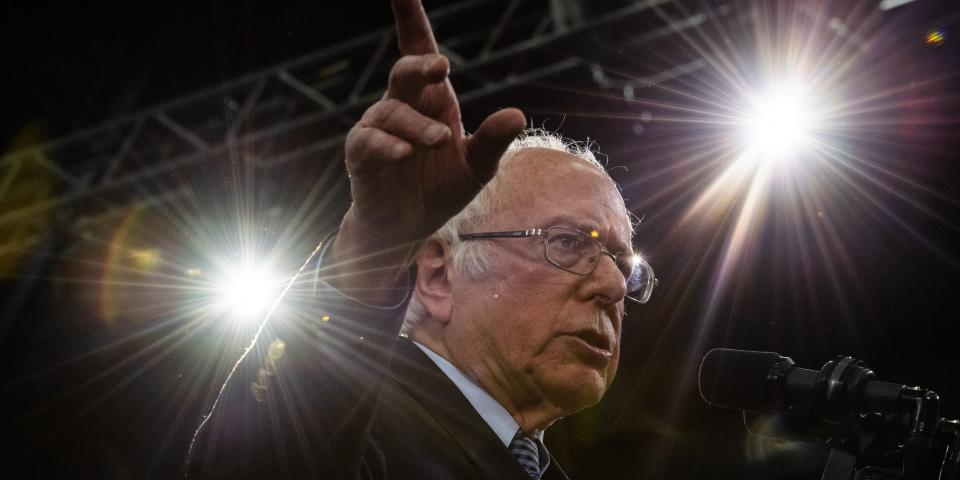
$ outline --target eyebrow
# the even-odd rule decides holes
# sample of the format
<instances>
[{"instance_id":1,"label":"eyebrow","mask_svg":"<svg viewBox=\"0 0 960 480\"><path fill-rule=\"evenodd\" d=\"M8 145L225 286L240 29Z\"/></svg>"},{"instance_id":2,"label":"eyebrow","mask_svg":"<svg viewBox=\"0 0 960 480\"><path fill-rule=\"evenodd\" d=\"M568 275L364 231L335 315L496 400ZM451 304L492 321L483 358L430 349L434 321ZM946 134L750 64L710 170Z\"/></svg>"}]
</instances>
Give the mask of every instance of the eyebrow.
<instances>
[{"instance_id":1,"label":"eyebrow","mask_svg":"<svg viewBox=\"0 0 960 480\"><path fill-rule=\"evenodd\" d=\"M597 223L585 223L581 220L576 220L572 216L565 214L559 214L554 216L549 217L541 227L546 228L553 226L564 226L574 228L582 231L588 233L594 230L601 232ZM629 252L633 253L632 235L630 239L630 243L626 245L622 244L615 235L612 240L616 245L617 249L611 249L612 253ZM611 246L605 237L601 236L601 243L610 248Z\"/></svg>"}]
</instances>

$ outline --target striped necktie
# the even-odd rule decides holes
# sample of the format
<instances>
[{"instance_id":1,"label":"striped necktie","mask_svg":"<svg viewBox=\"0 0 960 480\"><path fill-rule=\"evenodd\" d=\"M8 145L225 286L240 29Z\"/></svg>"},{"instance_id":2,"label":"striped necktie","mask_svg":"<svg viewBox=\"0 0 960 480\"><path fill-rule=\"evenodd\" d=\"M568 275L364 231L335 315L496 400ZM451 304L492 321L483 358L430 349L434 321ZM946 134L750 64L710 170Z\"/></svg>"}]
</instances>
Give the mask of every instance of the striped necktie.
<instances>
[{"instance_id":1,"label":"striped necktie","mask_svg":"<svg viewBox=\"0 0 960 480\"><path fill-rule=\"evenodd\" d=\"M520 465L532 480L539 480L541 476L548 466L550 462L549 455L540 440L532 436L525 435L519 431L509 446L510 453L516 458Z\"/></svg>"}]
</instances>

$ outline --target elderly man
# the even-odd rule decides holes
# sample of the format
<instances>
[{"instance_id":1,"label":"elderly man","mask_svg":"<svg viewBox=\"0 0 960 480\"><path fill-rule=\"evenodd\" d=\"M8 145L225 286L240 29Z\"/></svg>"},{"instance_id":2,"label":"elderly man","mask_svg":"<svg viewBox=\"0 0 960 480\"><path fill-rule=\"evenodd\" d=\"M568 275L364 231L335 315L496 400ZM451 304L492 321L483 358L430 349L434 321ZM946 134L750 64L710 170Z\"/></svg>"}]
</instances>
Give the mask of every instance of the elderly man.
<instances>
[{"instance_id":1,"label":"elderly man","mask_svg":"<svg viewBox=\"0 0 960 480\"><path fill-rule=\"evenodd\" d=\"M319 306L325 319L304 331L273 332L287 344L286 355L249 361L253 391L238 387L215 414L192 472L201 477L282 477L428 479L497 478L567 478L542 444L544 430L556 420L598 402L617 371L624 301L629 294L645 302L654 286L652 270L632 254L630 217L616 186L587 149L542 132L522 135L524 116L513 108L494 113L468 138L463 131L456 96L447 77L448 61L439 55L425 13L417 0L394 0L401 58L394 66L385 98L371 107L348 135L345 151L353 201L335 237L322 254L321 273L328 286Z\"/></svg>"}]
</instances>

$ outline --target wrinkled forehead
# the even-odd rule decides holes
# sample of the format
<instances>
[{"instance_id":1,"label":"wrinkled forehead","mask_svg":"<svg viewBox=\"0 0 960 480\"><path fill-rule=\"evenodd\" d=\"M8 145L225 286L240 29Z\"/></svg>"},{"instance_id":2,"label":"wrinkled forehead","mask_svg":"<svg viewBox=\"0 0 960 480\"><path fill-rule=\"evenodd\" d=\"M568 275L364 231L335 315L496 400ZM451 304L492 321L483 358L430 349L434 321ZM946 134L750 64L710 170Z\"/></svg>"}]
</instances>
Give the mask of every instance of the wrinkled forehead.
<instances>
[{"instance_id":1,"label":"wrinkled forehead","mask_svg":"<svg viewBox=\"0 0 960 480\"><path fill-rule=\"evenodd\" d=\"M527 220L564 217L570 217L585 225L591 222L605 230L613 230L622 240L629 242L632 230L628 211L618 188L611 178L598 166L567 152L541 148L531 148L511 152L502 161L498 176L502 175L498 203L499 213L504 214L504 221L519 221L518 217ZM530 226L552 226L539 224Z\"/></svg>"}]
</instances>

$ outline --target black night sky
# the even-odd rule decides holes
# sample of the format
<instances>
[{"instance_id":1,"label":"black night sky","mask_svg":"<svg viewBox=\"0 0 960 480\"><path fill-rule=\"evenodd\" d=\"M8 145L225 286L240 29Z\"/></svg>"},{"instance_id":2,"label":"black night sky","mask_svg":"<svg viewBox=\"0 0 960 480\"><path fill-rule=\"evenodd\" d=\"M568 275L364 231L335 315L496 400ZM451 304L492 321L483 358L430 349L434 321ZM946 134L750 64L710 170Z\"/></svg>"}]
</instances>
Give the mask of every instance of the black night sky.
<instances>
[{"instance_id":1,"label":"black night sky","mask_svg":"<svg viewBox=\"0 0 960 480\"><path fill-rule=\"evenodd\" d=\"M765 441L745 434L739 414L706 406L696 391L696 369L701 356L713 346L776 351L813 370L842 353L866 361L880 379L932 389L942 397L941 417L960 418L956 320L960 317L960 9L953 1L919 1L881 13L877 1L700 1L669 2L677 15L723 4L732 13L639 58L607 45L602 31L583 43L560 43L545 54L581 58L585 66L573 73L522 82L463 109L467 130L491 110L510 105L525 110L533 124L596 143L641 222L636 241L658 273L661 283L650 304L628 306L620 374L603 402L550 428L546 442L573 478L819 478L828 450L823 445ZM250 328L230 330L198 320L170 292L179 292L182 266L206 268L203 255L247 214L270 225L263 243L280 242L289 223L303 225L284 246L283 270L297 264L348 204L340 155L326 154L258 170L241 168L235 156L129 188L132 193L69 204L36 220L45 226L41 242L0 255L0 353L4 407L2 468L14 478L171 478L179 472L189 435ZM130 2L116 6L32 1L1 6L0 143L4 154L61 137L330 46L392 24L388 1L318 2L245 0L237 2ZM748 26L793 11L767 33L804 38L789 26L809 26L819 34L841 31L849 19L849 35L805 52L841 112L817 133L836 158L796 174L772 176L758 208L746 188L719 196L711 187L731 163L723 117L709 111L735 97L724 68L753 64L743 59L764 50L729 19L741 14ZM643 78L701 56L712 60L703 72L628 94L592 84L587 66L594 64L627 78ZM134 272L111 273L120 240L163 258L153 277ZM0 187L0 221L43 189L59 192L42 178L17 177L5 196ZM117 222L96 228L79 228L70 221L94 209L131 203ZM193 193L167 207L141 207L135 201L186 187ZM635 2L622 0L586 7L585 15L599 16ZM0 244L19 241L20 224L0 222ZM945 34L941 45L925 41L932 30ZM457 18L456 28L471 29L471 19ZM426 1L428 12L452 2ZM0 163L1 185L12 167Z\"/></svg>"}]
</instances>

